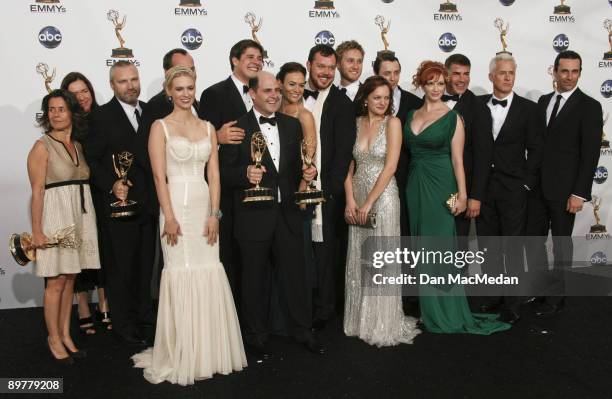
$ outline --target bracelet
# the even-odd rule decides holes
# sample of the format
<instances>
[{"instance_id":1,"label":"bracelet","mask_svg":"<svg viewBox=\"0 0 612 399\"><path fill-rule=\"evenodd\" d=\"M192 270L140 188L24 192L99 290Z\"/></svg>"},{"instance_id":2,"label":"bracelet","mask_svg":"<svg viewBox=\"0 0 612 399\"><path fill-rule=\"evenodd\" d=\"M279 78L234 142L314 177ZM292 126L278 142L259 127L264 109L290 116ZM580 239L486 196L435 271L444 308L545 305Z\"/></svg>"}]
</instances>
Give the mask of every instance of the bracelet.
<instances>
[{"instance_id":1,"label":"bracelet","mask_svg":"<svg viewBox=\"0 0 612 399\"><path fill-rule=\"evenodd\" d=\"M214 217L220 220L222 218L223 214L221 210L217 210L215 211L211 211L209 216Z\"/></svg>"}]
</instances>

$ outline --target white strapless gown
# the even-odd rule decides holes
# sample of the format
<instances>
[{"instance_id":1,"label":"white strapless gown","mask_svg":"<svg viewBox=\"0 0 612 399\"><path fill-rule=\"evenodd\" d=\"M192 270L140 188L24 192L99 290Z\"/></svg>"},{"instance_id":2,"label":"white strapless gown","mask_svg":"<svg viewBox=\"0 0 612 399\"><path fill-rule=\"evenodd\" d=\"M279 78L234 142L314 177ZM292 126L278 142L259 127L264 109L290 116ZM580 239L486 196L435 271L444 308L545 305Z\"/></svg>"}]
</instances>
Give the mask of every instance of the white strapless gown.
<instances>
[{"instance_id":1,"label":"white strapless gown","mask_svg":"<svg viewBox=\"0 0 612 399\"><path fill-rule=\"evenodd\" d=\"M219 259L218 241L212 246L208 245L203 234L205 223L208 216L210 200L208 186L204 178L206 164L211 154L210 127L206 138L193 142L182 137L170 135L165 124L161 121L166 137L166 156L168 184L173 210L183 232L175 246L167 245L165 238L161 241L164 263L161 279L156 332L154 346L132 357L136 367L144 368L144 377L150 382L155 384L165 381L182 385L193 384L195 380L210 378L216 373L225 374L240 370L247 365L239 324L231 291L224 269ZM164 217L160 211L160 230L163 231Z\"/></svg>"}]
</instances>

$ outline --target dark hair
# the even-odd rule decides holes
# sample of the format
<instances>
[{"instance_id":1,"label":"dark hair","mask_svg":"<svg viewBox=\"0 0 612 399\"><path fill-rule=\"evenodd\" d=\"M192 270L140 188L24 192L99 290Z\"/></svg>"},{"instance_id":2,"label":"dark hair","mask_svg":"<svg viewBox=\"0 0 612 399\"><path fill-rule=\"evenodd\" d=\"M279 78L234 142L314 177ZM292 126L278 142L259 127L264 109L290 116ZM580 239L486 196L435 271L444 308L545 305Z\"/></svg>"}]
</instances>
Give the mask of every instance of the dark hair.
<instances>
[{"instance_id":1,"label":"dark hair","mask_svg":"<svg viewBox=\"0 0 612 399\"><path fill-rule=\"evenodd\" d=\"M168 71L173 65L172 64L172 59L175 53L176 54L188 55L187 51L181 48L176 48L169 51L164 55L163 60L163 67L164 71Z\"/></svg>"},{"instance_id":2,"label":"dark hair","mask_svg":"<svg viewBox=\"0 0 612 399\"><path fill-rule=\"evenodd\" d=\"M429 80L437 79L441 76L446 80L448 76L448 72L446 67L442 63L430 60L426 60L421 63L418 68L416 72L413 76L413 86L416 88L422 88Z\"/></svg>"},{"instance_id":3,"label":"dark hair","mask_svg":"<svg viewBox=\"0 0 612 399\"><path fill-rule=\"evenodd\" d=\"M363 84L361 84L357 93L354 101L356 113L356 116L363 116L367 114L367 108L365 104L368 96L379 87L386 86L389 90L389 105L384 115L390 115L394 112L393 97L393 90L388 80L381 76L375 75L366 79Z\"/></svg>"},{"instance_id":4,"label":"dark hair","mask_svg":"<svg viewBox=\"0 0 612 399\"><path fill-rule=\"evenodd\" d=\"M471 63L469 59L469 58L462 54L457 53L457 54L450 55L445 61L444 65L445 65L446 69L450 68L452 64L456 64L464 66L471 67Z\"/></svg>"},{"instance_id":5,"label":"dark hair","mask_svg":"<svg viewBox=\"0 0 612 399\"><path fill-rule=\"evenodd\" d=\"M90 93L92 98L92 102L91 111L92 111L98 107L98 105L93 88L91 83L82 73L78 72L69 72L64 78L61 83L60 88L66 90L68 90L69 85L76 81L80 80L84 82L88 89Z\"/></svg>"},{"instance_id":6,"label":"dark hair","mask_svg":"<svg viewBox=\"0 0 612 399\"><path fill-rule=\"evenodd\" d=\"M283 64L280 69L275 78L283 83L287 74L291 73L298 72L306 76L306 71L305 67L301 64L297 62L288 62Z\"/></svg>"},{"instance_id":7,"label":"dark hair","mask_svg":"<svg viewBox=\"0 0 612 399\"><path fill-rule=\"evenodd\" d=\"M249 48L257 48L263 56L264 51L263 47L255 41L250 39L244 39L234 44L230 50L229 58L230 66L232 71L234 70L234 66L231 59L235 58L240 59L241 55Z\"/></svg>"},{"instance_id":8,"label":"dark hair","mask_svg":"<svg viewBox=\"0 0 612 399\"><path fill-rule=\"evenodd\" d=\"M357 41L353 40L343 41L336 49L336 52L339 60L341 60L345 52L351 50L357 50L361 53L362 57L366 54L362 46Z\"/></svg>"},{"instance_id":9,"label":"dark hair","mask_svg":"<svg viewBox=\"0 0 612 399\"><path fill-rule=\"evenodd\" d=\"M308 61L311 62L313 61L316 54L319 53L324 57L327 57L334 56L335 60L337 60L338 56L335 50L330 46L322 44L318 44L320 45L316 45L310 49L308 57Z\"/></svg>"},{"instance_id":10,"label":"dark hair","mask_svg":"<svg viewBox=\"0 0 612 399\"><path fill-rule=\"evenodd\" d=\"M376 60L374 61L373 68L375 74L378 75L380 71L380 68L382 63L387 61L392 62L398 62L399 67L401 72L401 64L399 60L393 53L389 52L382 52L381 54L377 56Z\"/></svg>"},{"instance_id":11,"label":"dark hair","mask_svg":"<svg viewBox=\"0 0 612 399\"><path fill-rule=\"evenodd\" d=\"M51 133L52 128L48 113L49 103L52 98L61 98L64 100L71 115L72 133L72 138L78 141L82 140L87 131L87 125L84 117L84 113L75 96L67 90L63 89L57 89L52 91L43 98L41 106L42 114L36 118L38 126L43 129L45 134Z\"/></svg>"},{"instance_id":12,"label":"dark hair","mask_svg":"<svg viewBox=\"0 0 612 399\"><path fill-rule=\"evenodd\" d=\"M578 59L580 62L580 71L582 71L582 61L581 57L577 52L569 50L567 50L559 53L555 59L554 64L554 71L556 72L558 69L559 63L561 59Z\"/></svg>"}]
</instances>

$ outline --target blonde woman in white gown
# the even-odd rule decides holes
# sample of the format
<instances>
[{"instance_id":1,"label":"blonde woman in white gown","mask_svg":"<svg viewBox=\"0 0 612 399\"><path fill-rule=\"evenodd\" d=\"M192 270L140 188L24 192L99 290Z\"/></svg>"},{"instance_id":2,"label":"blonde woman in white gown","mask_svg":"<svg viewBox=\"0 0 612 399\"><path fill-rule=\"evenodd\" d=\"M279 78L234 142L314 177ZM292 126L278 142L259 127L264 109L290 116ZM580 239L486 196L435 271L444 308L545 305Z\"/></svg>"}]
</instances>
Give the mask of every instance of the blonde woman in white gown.
<instances>
[{"instance_id":1,"label":"blonde woman in white gown","mask_svg":"<svg viewBox=\"0 0 612 399\"><path fill-rule=\"evenodd\" d=\"M197 118L191 111L195 93L195 74L187 67L177 66L167 71L165 86L167 94L172 98L174 109L171 114L152 125L149 140L149 150L156 188L161 208L160 225L164 263L161 280L155 342L153 347L133 356L135 367L144 368L144 376L151 384L166 381L183 385L193 384L195 380L210 378L216 373L225 374L240 370L247 365L239 324L232 295L224 269L219 259L218 243L220 186L216 133L210 123Z\"/></svg>"}]
</instances>

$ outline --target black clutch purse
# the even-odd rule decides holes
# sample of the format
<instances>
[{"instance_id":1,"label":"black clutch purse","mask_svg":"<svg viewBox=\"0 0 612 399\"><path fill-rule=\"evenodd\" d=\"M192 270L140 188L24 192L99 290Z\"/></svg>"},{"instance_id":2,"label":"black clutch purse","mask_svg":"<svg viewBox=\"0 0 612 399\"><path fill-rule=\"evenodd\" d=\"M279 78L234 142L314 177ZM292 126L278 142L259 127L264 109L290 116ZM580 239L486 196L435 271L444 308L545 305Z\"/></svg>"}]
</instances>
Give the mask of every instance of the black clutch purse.
<instances>
[{"instance_id":1,"label":"black clutch purse","mask_svg":"<svg viewBox=\"0 0 612 399\"><path fill-rule=\"evenodd\" d=\"M366 223L362 225L359 225L359 226L367 228L374 229L377 227L377 214L374 212L370 212L367 216Z\"/></svg>"}]
</instances>

